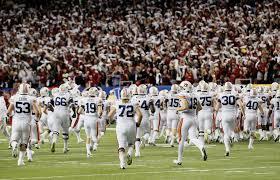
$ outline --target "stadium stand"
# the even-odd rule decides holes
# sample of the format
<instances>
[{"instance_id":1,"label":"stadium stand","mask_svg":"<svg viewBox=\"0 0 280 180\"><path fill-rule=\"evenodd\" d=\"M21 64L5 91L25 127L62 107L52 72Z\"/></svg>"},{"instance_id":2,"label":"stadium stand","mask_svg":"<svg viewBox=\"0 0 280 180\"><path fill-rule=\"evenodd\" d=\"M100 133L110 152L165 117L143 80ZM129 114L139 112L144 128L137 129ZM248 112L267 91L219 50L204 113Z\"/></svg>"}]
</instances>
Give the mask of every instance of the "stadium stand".
<instances>
[{"instance_id":1,"label":"stadium stand","mask_svg":"<svg viewBox=\"0 0 280 180\"><path fill-rule=\"evenodd\" d=\"M2 1L0 12L0 88L10 88L17 82L26 81L32 83L34 87L50 86L57 86L67 79L74 79L76 83L85 87L98 85L111 86L120 82L147 83L158 85L168 85L185 80L195 83L202 79L219 83L228 81L235 82L270 83L274 81L280 81L280 41L279 37L280 21L279 1L210 1L140 1L101 1L70 1L73 3L65 3L61 1L41 1L25 5Z\"/></svg>"}]
</instances>

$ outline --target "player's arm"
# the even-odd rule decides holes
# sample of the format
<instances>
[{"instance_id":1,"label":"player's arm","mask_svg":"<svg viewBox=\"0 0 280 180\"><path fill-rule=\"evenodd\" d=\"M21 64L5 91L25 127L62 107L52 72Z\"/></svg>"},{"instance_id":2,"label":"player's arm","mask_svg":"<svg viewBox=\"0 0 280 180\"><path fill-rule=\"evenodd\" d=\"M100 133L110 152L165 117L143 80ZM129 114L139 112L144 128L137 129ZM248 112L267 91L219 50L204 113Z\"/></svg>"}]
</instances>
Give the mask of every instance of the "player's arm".
<instances>
[{"instance_id":1,"label":"player's arm","mask_svg":"<svg viewBox=\"0 0 280 180\"><path fill-rule=\"evenodd\" d=\"M202 107L199 100L198 102L197 100L197 114L202 108Z\"/></svg>"},{"instance_id":2,"label":"player's arm","mask_svg":"<svg viewBox=\"0 0 280 180\"><path fill-rule=\"evenodd\" d=\"M7 115L8 117L11 116L14 109L14 105L11 101L10 103L7 111Z\"/></svg>"},{"instance_id":3,"label":"player's arm","mask_svg":"<svg viewBox=\"0 0 280 180\"><path fill-rule=\"evenodd\" d=\"M54 101L52 98L49 103L48 101L47 108L48 110L53 112L54 110Z\"/></svg>"},{"instance_id":4,"label":"player's arm","mask_svg":"<svg viewBox=\"0 0 280 180\"><path fill-rule=\"evenodd\" d=\"M177 108L177 111L183 111L188 109L188 104L187 100L183 97L179 97L180 101L180 107Z\"/></svg>"},{"instance_id":5,"label":"player's arm","mask_svg":"<svg viewBox=\"0 0 280 180\"><path fill-rule=\"evenodd\" d=\"M152 114L155 112L155 109L153 100L152 100L150 101L149 102L149 108Z\"/></svg>"},{"instance_id":6,"label":"player's arm","mask_svg":"<svg viewBox=\"0 0 280 180\"><path fill-rule=\"evenodd\" d=\"M214 108L217 113L221 107L221 103L220 99L216 99L214 104L215 104Z\"/></svg>"},{"instance_id":7,"label":"player's arm","mask_svg":"<svg viewBox=\"0 0 280 180\"><path fill-rule=\"evenodd\" d=\"M142 119L142 114L138 105L137 105L135 110L137 117L137 119L136 126L139 127L141 123Z\"/></svg>"},{"instance_id":8,"label":"player's arm","mask_svg":"<svg viewBox=\"0 0 280 180\"><path fill-rule=\"evenodd\" d=\"M108 115L109 121L110 123L112 121L116 112L116 108L115 107L111 107L110 111Z\"/></svg>"},{"instance_id":9,"label":"player's arm","mask_svg":"<svg viewBox=\"0 0 280 180\"><path fill-rule=\"evenodd\" d=\"M273 102L273 98L270 102L269 110L268 115L269 118L272 114L274 106L272 100Z\"/></svg>"},{"instance_id":10,"label":"player's arm","mask_svg":"<svg viewBox=\"0 0 280 180\"><path fill-rule=\"evenodd\" d=\"M103 110L102 107L102 103L101 100L98 104L97 109L98 116L101 117L102 115Z\"/></svg>"},{"instance_id":11,"label":"player's arm","mask_svg":"<svg viewBox=\"0 0 280 180\"><path fill-rule=\"evenodd\" d=\"M37 118L38 120L40 117L40 111L37 103L35 99L32 103L32 109L35 114L35 115Z\"/></svg>"},{"instance_id":12,"label":"player's arm","mask_svg":"<svg viewBox=\"0 0 280 180\"><path fill-rule=\"evenodd\" d=\"M258 108L260 111L261 112L261 116L264 116L264 111L262 106L262 102L260 102L259 101Z\"/></svg>"}]
</instances>

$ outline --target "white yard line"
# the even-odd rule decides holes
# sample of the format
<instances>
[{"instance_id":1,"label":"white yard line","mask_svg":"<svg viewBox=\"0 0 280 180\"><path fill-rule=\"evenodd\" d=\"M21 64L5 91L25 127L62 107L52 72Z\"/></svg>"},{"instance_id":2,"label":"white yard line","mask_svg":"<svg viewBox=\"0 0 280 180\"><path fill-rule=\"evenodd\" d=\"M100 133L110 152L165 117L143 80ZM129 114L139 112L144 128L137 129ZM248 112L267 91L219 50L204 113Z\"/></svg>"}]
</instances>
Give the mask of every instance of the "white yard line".
<instances>
[{"instance_id":1,"label":"white yard line","mask_svg":"<svg viewBox=\"0 0 280 180\"><path fill-rule=\"evenodd\" d=\"M278 168L280 167L280 166L261 166L263 167L241 168L237 168L217 169L198 169L182 168L175 170L163 171L159 171L139 172L124 172L120 173L104 174L81 174L75 175L55 176L40 176L34 177L22 178L0 179L1 180L19 180L38 179L52 179L56 178L57 179L62 178L81 177L85 177L104 176L123 176L127 175L146 174L156 174L169 173L173 173L178 172L176 173L196 172L221 171L225 171L225 173L233 172L240 173L246 172L245 170L261 169ZM261 173L253 173L256 174L256 175Z\"/></svg>"}]
</instances>

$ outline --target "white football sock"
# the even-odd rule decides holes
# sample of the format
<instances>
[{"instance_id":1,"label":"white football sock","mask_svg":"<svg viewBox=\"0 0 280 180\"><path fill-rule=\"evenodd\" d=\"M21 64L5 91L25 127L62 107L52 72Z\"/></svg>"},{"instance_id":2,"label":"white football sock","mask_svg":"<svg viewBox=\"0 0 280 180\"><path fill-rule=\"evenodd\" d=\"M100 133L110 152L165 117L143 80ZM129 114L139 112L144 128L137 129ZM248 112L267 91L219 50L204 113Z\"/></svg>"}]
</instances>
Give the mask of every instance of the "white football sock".
<instances>
[{"instance_id":1,"label":"white football sock","mask_svg":"<svg viewBox=\"0 0 280 180\"><path fill-rule=\"evenodd\" d=\"M67 139L63 139L64 141L64 149L68 149L68 140Z\"/></svg>"},{"instance_id":2,"label":"white football sock","mask_svg":"<svg viewBox=\"0 0 280 180\"><path fill-rule=\"evenodd\" d=\"M166 127L167 126L162 126L161 133L160 132L160 136L161 138L164 134Z\"/></svg>"},{"instance_id":3,"label":"white football sock","mask_svg":"<svg viewBox=\"0 0 280 180\"><path fill-rule=\"evenodd\" d=\"M182 162L183 155L184 145L184 141L181 140L180 144L179 142L178 151L178 162Z\"/></svg>"},{"instance_id":4,"label":"white football sock","mask_svg":"<svg viewBox=\"0 0 280 180\"><path fill-rule=\"evenodd\" d=\"M19 160L22 161L24 160L25 155L26 151L19 151ZM31 153L32 153L32 152L31 151Z\"/></svg>"},{"instance_id":5,"label":"white football sock","mask_svg":"<svg viewBox=\"0 0 280 180\"><path fill-rule=\"evenodd\" d=\"M125 152L121 151L119 151L119 156L120 164L123 165L125 164Z\"/></svg>"},{"instance_id":6,"label":"white football sock","mask_svg":"<svg viewBox=\"0 0 280 180\"><path fill-rule=\"evenodd\" d=\"M250 137L249 142L249 146L253 146L254 138L252 137Z\"/></svg>"},{"instance_id":7,"label":"white football sock","mask_svg":"<svg viewBox=\"0 0 280 180\"><path fill-rule=\"evenodd\" d=\"M202 148L204 147L204 143L201 142L201 140L193 138L191 140L190 138L190 143L193 143L200 151L203 156Z\"/></svg>"},{"instance_id":8,"label":"white football sock","mask_svg":"<svg viewBox=\"0 0 280 180\"><path fill-rule=\"evenodd\" d=\"M141 142L140 141L136 141L135 144L135 153L138 154L140 153L140 146Z\"/></svg>"},{"instance_id":9,"label":"white football sock","mask_svg":"<svg viewBox=\"0 0 280 180\"><path fill-rule=\"evenodd\" d=\"M157 137L159 132L157 131L155 131L153 132L152 143L155 143Z\"/></svg>"},{"instance_id":10,"label":"white football sock","mask_svg":"<svg viewBox=\"0 0 280 180\"><path fill-rule=\"evenodd\" d=\"M228 136L224 136L224 143L226 151L226 152L230 152L230 138Z\"/></svg>"},{"instance_id":11,"label":"white football sock","mask_svg":"<svg viewBox=\"0 0 280 180\"><path fill-rule=\"evenodd\" d=\"M18 143L16 141L12 141L11 144L12 148L15 149L16 148Z\"/></svg>"},{"instance_id":12,"label":"white football sock","mask_svg":"<svg viewBox=\"0 0 280 180\"><path fill-rule=\"evenodd\" d=\"M87 155L88 154L92 153L90 151L91 144L90 146L90 144L86 144Z\"/></svg>"},{"instance_id":13,"label":"white football sock","mask_svg":"<svg viewBox=\"0 0 280 180\"><path fill-rule=\"evenodd\" d=\"M134 147L130 146L128 148L128 155L132 157L133 152L133 148Z\"/></svg>"},{"instance_id":14,"label":"white football sock","mask_svg":"<svg viewBox=\"0 0 280 180\"><path fill-rule=\"evenodd\" d=\"M52 143L57 143L58 135L55 133L53 133L52 138Z\"/></svg>"}]
</instances>

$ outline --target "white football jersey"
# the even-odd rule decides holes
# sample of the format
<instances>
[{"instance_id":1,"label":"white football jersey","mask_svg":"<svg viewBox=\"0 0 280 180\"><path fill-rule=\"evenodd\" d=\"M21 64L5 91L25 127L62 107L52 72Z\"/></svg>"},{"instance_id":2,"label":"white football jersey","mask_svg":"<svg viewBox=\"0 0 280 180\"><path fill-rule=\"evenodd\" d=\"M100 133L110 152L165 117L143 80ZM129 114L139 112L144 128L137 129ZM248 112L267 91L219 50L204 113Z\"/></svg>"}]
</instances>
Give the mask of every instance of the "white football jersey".
<instances>
[{"instance_id":1,"label":"white football jersey","mask_svg":"<svg viewBox=\"0 0 280 180\"><path fill-rule=\"evenodd\" d=\"M135 111L138 104L132 103L133 102L124 103L120 100L117 100L115 106L116 110L117 124L126 124L128 122L134 122L135 124Z\"/></svg>"},{"instance_id":2,"label":"white football jersey","mask_svg":"<svg viewBox=\"0 0 280 180\"><path fill-rule=\"evenodd\" d=\"M259 96L258 96L262 101L262 107L265 108L269 108L269 100L270 96L269 93L262 93L264 94L259 94Z\"/></svg>"},{"instance_id":3,"label":"white football jersey","mask_svg":"<svg viewBox=\"0 0 280 180\"><path fill-rule=\"evenodd\" d=\"M133 97L136 97L132 99L131 102L135 104L138 104L143 117L146 118L149 116L149 105L150 99L148 95L138 95Z\"/></svg>"},{"instance_id":4,"label":"white football jersey","mask_svg":"<svg viewBox=\"0 0 280 180\"><path fill-rule=\"evenodd\" d=\"M273 107L273 111L276 112L280 113L280 98L272 98L270 102Z\"/></svg>"},{"instance_id":5,"label":"white football jersey","mask_svg":"<svg viewBox=\"0 0 280 180\"><path fill-rule=\"evenodd\" d=\"M202 110L213 111L213 97L214 97L213 93L209 92L201 92L197 97L197 99L200 104L202 108Z\"/></svg>"},{"instance_id":6,"label":"white football jersey","mask_svg":"<svg viewBox=\"0 0 280 180\"><path fill-rule=\"evenodd\" d=\"M23 95L17 94L13 96L12 96L11 100L11 104L12 102L14 106L14 114L13 118L18 119L24 119L29 120L31 119L32 111L32 105L35 100L36 102L36 97L33 97L29 95Z\"/></svg>"},{"instance_id":7,"label":"white football jersey","mask_svg":"<svg viewBox=\"0 0 280 180\"><path fill-rule=\"evenodd\" d=\"M80 106L83 106L84 108L84 115L93 116L98 117L98 105L101 105L101 99L97 97L87 97L83 98L80 102Z\"/></svg>"},{"instance_id":8,"label":"white football jersey","mask_svg":"<svg viewBox=\"0 0 280 180\"><path fill-rule=\"evenodd\" d=\"M107 117L108 113L108 109L110 108L111 104L110 102L106 100L102 100L102 115L103 117Z\"/></svg>"},{"instance_id":9,"label":"white football jersey","mask_svg":"<svg viewBox=\"0 0 280 180\"><path fill-rule=\"evenodd\" d=\"M180 95L179 96L184 98L187 101L188 105L188 109L181 112L184 113L188 114L193 115L195 116L198 103L198 101L195 94L191 93L180 93Z\"/></svg>"},{"instance_id":10,"label":"white football jersey","mask_svg":"<svg viewBox=\"0 0 280 180\"><path fill-rule=\"evenodd\" d=\"M245 96L243 100L243 101L245 105L245 113L257 113L258 108L262 101L260 98L256 97Z\"/></svg>"},{"instance_id":11,"label":"white football jersey","mask_svg":"<svg viewBox=\"0 0 280 180\"><path fill-rule=\"evenodd\" d=\"M65 92L67 93L61 92L57 93L53 98L54 104L54 109L60 111L68 111L69 105L73 103L73 100L70 94L71 93Z\"/></svg>"},{"instance_id":12,"label":"white football jersey","mask_svg":"<svg viewBox=\"0 0 280 180\"><path fill-rule=\"evenodd\" d=\"M3 96L1 96L0 99L0 121L1 119L1 118L6 116L7 112L7 108L6 103Z\"/></svg>"},{"instance_id":13,"label":"white football jersey","mask_svg":"<svg viewBox=\"0 0 280 180\"><path fill-rule=\"evenodd\" d=\"M218 99L219 99L221 103L221 107L222 111L236 111L237 109L237 102L238 98L239 98L237 94L233 93L230 91L226 91L220 94Z\"/></svg>"},{"instance_id":14,"label":"white football jersey","mask_svg":"<svg viewBox=\"0 0 280 180\"><path fill-rule=\"evenodd\" d=\"M40 96L42 97L38 97L37 100L38 104L43 108L43 107L48 105L51 101L51 98L50 97Z\"/></svg>"},{"instance_id":15,"label":"white football jersey","mask_svg":"<svg viewBox=\"0 0 280 180\"><path fill-rule=\"evenodd\" d=\"M155 108L155 113L160 113L161 109L160 111L161 102L162 102L160 97L158 96L150 96L151 103L152 101Z\"/></svg>"},{"instance_id":16,"label":"white football jersey","mask_svg":"<svg viewBox=\"0 0 280 180\"><path fill-rule=\"evenodd\" d=\"M167 101L168 99L167 106L167 110L170 111L176 111L177 109L180 105L180 101L178 95L179 94L168 94Z\"/></svg>"},{"instance_id":17,"label":"white football jersey","mask_svg":"<svg viewBox=\"0 0 280 180\"><path fill-rule=\"evenodd\" d=\"M80 100L81 102L82 97L80 96L75 97L73 99L73 103L76 108L78 108L79 104Z\"/></svg>"}]
</instances>

